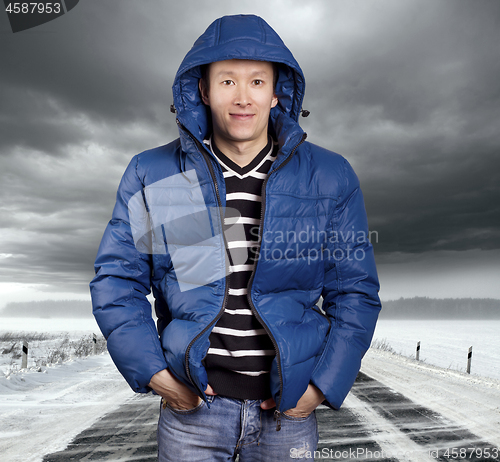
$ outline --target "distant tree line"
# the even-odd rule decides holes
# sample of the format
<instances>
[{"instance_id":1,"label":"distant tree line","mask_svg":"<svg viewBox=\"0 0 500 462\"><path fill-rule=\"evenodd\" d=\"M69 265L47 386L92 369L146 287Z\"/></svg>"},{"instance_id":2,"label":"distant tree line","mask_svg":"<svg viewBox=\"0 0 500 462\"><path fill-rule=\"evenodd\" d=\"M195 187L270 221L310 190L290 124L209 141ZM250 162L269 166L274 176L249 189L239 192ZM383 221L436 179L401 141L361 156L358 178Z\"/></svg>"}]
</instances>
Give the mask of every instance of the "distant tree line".
<instances>
[{"instance_id":1,"label":"distant tree line","mask_svg":"<svg viewBox=\"0 0 500 462\"><path fill-rule=\"evenodd\" d=\"M424 297L416 297L412 298L403 298L382 302L381 319L500 319L500 300L496 299L451 298L439 299ZM9 302L1 312L0 316L9 317L61 318L88 318L92 316L92 310L90 301L69 300L46 300L42 301L22 302Z\"/></svg>"},{"instance_id":2,"label":"distant tree line","mask_svg":"<svg viewBox=\"0 0 500 462\"><path fill-rule=\"evenodd\" d=\"M41 301L19 302L9 302L0 313L0 316L9 317L21 317L44 318L88 318L92 316L92 307L90 301L70 300L45 300Z\"/></svg>"},{"instance_id":3,"label":"distant tree line","mask_svg":"<svg viewBox=\"0 0 500 462\"><path fill-rule=\"evenodd\" d=\"M488 319L500 319L500 300L487 298L483 299L471 298L451 298L439 299L424 297L415 297L413 298L403 298L382 302L382 310L380 314L380 319L475 319L479 320Z\"/></svg>"}]
</instances>

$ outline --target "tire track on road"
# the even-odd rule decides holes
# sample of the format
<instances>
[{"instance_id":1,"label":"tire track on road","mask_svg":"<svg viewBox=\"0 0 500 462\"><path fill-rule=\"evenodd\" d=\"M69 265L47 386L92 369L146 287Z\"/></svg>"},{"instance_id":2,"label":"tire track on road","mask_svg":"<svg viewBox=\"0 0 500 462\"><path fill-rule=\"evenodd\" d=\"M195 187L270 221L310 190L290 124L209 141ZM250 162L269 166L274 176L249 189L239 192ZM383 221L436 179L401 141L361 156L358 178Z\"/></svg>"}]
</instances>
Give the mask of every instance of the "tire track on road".
<instances>
[{"instance_id":1,"label":"tire track on road","mask_svg":"<svg viewBox=\"0 0 500 462\"><path fill-rule=\"evenodd\" d=\"M96 461L121 461L152 462L157 460L156 430L159 411L159 397L152 395L137 395L128 402L123 405L117 410L105 416L89 428L80 433L69 445L65 450L45 456L43 462Z\"/></svg>"},{"instance_id":2,"label":"tire track on road","mask_svg":"<svg viewBox=\"0 0 500 462\"><path fill-rule=\"evenodd\" d=\"M387 453L373 437L373 431L359 415L355 410L347 406L343 406L339 411L333 411L325 407L318 408L316 412L319 431L319 436L318 453L320 457L315 459L320 461L334 460L339 462L350 460L357 460L363 454L363 460L369 461L376 460L379 462L399 462L396 458L381 456ZM370 457L370 455L379 457Z\"/></svg>"},{"instance_id":3,"label":"tire track on road","mask_svg":"<svg viewBox=\"0 0 500 462\"><path fill-rule=\"evenodd\" d=\"M448 420L440 414L428 408L415 403L400 393L386 386L360 371L352 391L355 396L366 403L380 415L390 422L413 442L421 446L436 461L464 460L477 462L499 460L499 457L485 457L485 449L490 449L495 446L476 436L466 428ZM456 450L457 455L453 456L452 449ZM466 454L460 458L460 453Z\"/></svg>"}]
</instances>

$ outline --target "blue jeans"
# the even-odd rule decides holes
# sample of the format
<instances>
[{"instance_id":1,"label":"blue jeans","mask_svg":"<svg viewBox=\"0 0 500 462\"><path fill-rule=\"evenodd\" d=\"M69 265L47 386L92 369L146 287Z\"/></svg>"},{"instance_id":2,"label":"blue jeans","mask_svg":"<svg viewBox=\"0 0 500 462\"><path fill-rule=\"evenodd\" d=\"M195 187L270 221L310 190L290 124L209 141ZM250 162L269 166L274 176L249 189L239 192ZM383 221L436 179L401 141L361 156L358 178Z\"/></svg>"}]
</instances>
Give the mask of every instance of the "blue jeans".
<instances>
[{"instance_id":1,"label":"blue jeans","mask_svg":"<svg viewBox=\"0 0 500 462\"><path fill-rule=\"evenodd\" d=\"M299 459L313 459L313 454L318 442L318 433L315 412L304 418L296 418L281 414L281 430L276 432L277 423L274 417L274 409L264 410L260 408L261 400L239 400L216 396L208 396L210 410L204 401L193 409L185 411L175 410L168 406L161 409L158 427L158 462L227 461L235 461L238 454L240 462L258 461L273 462L287 461Z\"/></svg>"}]
</instances>

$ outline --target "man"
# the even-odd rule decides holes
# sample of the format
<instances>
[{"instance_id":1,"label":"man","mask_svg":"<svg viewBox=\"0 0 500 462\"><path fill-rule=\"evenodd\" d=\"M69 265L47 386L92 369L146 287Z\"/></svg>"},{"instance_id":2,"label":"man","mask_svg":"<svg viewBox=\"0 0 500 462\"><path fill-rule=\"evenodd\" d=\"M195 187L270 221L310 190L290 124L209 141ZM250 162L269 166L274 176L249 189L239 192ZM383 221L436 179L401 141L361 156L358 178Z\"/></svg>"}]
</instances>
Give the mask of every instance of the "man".
<instances>
[{"instance_id":1,"label":"man","mask_svg":"<svg viewBox=\"0 0 500 462\"><path fill-rule=\"evenodd\" d=\"M306 135L297 123L306 86L301 69L278 35L259 16L224 16L213 23L188 52L177 73L172 89L180 138L167 145L141 153L132 160L120 184L113 216L106 230L96 260L96 276L91 284L94 312L116 365L136 393L154 391L163 397L158 431L159 461L204 460L256 460L281 461L313 453L318 437L314 410L321 402L337 410L352 386L372 336L379 310L378 283L360 185L348 162L340 156L305 141ZM146 297L152 288L158 320L156 329ZM316 304L323 297L322 310Z\"/></svg>"}]
</instances>

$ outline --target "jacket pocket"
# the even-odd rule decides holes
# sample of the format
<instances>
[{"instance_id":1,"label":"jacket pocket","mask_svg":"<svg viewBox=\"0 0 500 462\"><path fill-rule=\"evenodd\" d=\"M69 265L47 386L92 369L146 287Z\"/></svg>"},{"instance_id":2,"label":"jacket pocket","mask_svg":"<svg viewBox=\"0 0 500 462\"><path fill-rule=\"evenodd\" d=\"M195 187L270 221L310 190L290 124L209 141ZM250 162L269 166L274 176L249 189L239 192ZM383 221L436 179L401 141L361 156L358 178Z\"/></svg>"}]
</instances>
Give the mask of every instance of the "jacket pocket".
<instances>
[{"instance_id":1,"label":"jacket pocket","mask_svg":"<svg viewBox=\"0 0 500 462\"><path fill-rule=\"evenodd\" d=\"M312 309L326 321L328 326L325 334L325 338L328 335L331 328L331 321L329 317L317 306L315 304Z\"/></svg>"}]
</instances>

